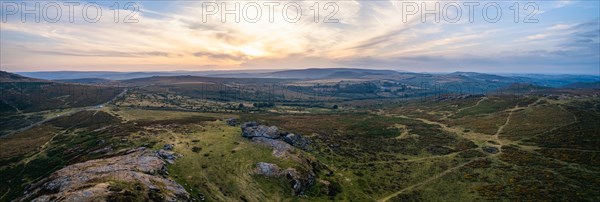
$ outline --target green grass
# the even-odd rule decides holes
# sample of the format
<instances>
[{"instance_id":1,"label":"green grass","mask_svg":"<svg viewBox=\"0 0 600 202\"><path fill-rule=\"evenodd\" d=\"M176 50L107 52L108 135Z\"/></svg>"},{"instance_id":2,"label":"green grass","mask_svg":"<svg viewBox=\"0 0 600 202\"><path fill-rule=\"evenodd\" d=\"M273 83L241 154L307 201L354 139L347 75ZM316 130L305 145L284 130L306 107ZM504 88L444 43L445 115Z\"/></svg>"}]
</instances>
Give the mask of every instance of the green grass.
<instances>
[{"instance_id":1,"label":"green grass","mask_svg":"<svg viewBox=\"0 0 600 202\"><path fill-rule=\"evenodd\" d=\"M479 105L475 106L465 109L454 115L457 118L467 116L472 116L488 114L505 110L513 107L516 105L521 106L525 106L535 100L535 99L527 97L516 98L496 97L492 97L480 102Z\"/></svg>"},{"instance_id":2,"label":"green grass","mask_svg":"<svg viewBox=\"0 0 600 202\"><path fill-rule=\"evenodd\" d=\"M223 201L244 199L258 202L262 199L269 199L278 200L291 195L291 190L286 182L282 183L281 179L267 179L261 176L254 176L252 172L257 162L275 163L284 169L288 167L302 167L298 163L292 160L275 158L270 148L257 145L240 136L240 128L227 126L222 122L210 122L203 126L193 126L196 132L185 134L172 133L166 143L175 144L175 152L184 155L168 168L178 182L185 186L196 197L202 195L212 200ZM194 147L201 148L198 153L193 151Z\"/></svg>"},{"instance_id":3,"label":"green grass","mask_svg":"<svg viewBox=\"0 0 600 202\"><path fill-rule=\"evenodd\" d=\"M350 112L329 112L325 109L305 110L306 114L284 111L273 113L265 111L240 115L240 121L257 121L309 137L313 142L314 151L295 153L315 158L333 171L333 175L318 174L317 182L302 197L294 196L285 177L267 177L251 174L257 162L275 163L284 169L290 167L302 169L307 167L291 159L280 159L273 156L270 148L256 144L240 136L240 128L229 126L219 119L236 115L128 108L106 109L107 114L85 113L48 123L46 130L56 135L45 149L33 150L17 155L18 159L1 159L12 164L0 169L1 180L9 182L0 186L0 193L7 193L2 201L17 197L25 186L46 176L55 169L80 161L102 157L102 154L90 154L94 150L111 144L115 150L143 146L159 149L165 144L174 144L175 152L184 155L168 167L169 176L185 187L195 199L205 198L210 201L375 201L412 185L428 182L390 199L394 201L407 201L560 200L599 201L598 174L598 124L600 108L598 100L581 101L541 102L526 109L537 97L532 96L515 99L503 97L492 97L474 106L479 99L458 100L436 103L410 103L399 106L388 105L391 110ZM506 120L509 109L517 105L525 109L513 112L512 119L498 139L504 142L501 153L494 155L483 152L481 146L490 146L489 139ZM432 177L477 158L485 158L456 169L439 178L429 181ZM320 180L325 180L334 185L337 194L328 195L326 186ZM451 149L449 154L436 153L427 149L434 146ZM114 181L114 189L128 190L133 185ZM122 200L136 200L140 198L134 195ZM116 119L109 114L115 114L123 119ZM447 129L433 122L448 125ZM458 115L452 115L466 106Z\"/></svg>"}]
</instances>

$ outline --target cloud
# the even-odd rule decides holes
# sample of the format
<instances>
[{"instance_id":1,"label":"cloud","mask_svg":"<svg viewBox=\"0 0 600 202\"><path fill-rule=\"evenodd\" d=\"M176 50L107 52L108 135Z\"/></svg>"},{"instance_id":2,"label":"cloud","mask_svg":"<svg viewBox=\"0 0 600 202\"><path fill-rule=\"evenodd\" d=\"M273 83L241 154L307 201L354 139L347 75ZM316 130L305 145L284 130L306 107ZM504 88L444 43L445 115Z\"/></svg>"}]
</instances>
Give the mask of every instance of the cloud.
<instances>
[{"instance_id":1,"label":"cloud","mask_svg":"<svg viewBox=\"0 0 600 202\"><path fill-rule=\"evenodd\" d=\"M141 12L136 16L138 23L115 23L108 3L102 8L107 12L100 22L88 23L79 19L74 23L65 22L53 23L23 23L13 20L2 24L2 45L1 49L2 67L17 71L75 68L98 68L125 71L129 68L157 68L162 71L166 67L186 69L208 68L219 69L244 68L294 68L327 67L398 68L409 70L429 69L467 66L471 67L492 66L499 68L500 64L519 66L532 65L524 57L530 57L539 64L549 65L547 61L564 64L568 62L579 65L597 62L598 28L598 21L580 22L564 20L558 21L552 20L546 24L535 24L513 23L510 17L504 19L508 22L488 23L478 18L476 23L470 23L464 9L462 21L455 23L434 23L429 19L423 24L419 15L414 15L404 20L397 1L336 1L338 9L334 16L340 23L322 23L332 10L325 10L325 2L318 1L320 10L318 15L309 9L316 1L296 1L303 9L301 20L292 24L283 19L283 1L275 11L275 23L268 22L267 7L263 7L262 20L256 23L227 21L223 23L220 15L211 16L206 21L201 18L201 2L193 1L174 5L168 9L150 9L147 2L141 2ZM120 16L126 16L130 11L118 10ZM422 1L428 5L436 2ZM226 1L227 6L236 2ZM242 5L250 2L240 1Z\"/></svg>"},{"instance_id":2,"label":"cloud","mask_svg":"<svg viewBox=\"0 0 600 202\"><path fill-rule=\"evenodd\" d=\"M550 35L548 34L537 34L535 35L527 36L527 39L532 40L542 39L547 37Z\"/></svg>"},{"instance_id":3,"label":"cloud","mask_svg":"<svg viewBox=\"0 0 600 202\"><path fill-rule=\"evenodd\" d=\"M205 52L196 52L192 54L196 57L204 57L212 59L218 59L216 60L222 59L233 60L237 61L249 59L247 58L250 58L242 53L230 54L217 53Z\"/></svg>"}]
</instances>

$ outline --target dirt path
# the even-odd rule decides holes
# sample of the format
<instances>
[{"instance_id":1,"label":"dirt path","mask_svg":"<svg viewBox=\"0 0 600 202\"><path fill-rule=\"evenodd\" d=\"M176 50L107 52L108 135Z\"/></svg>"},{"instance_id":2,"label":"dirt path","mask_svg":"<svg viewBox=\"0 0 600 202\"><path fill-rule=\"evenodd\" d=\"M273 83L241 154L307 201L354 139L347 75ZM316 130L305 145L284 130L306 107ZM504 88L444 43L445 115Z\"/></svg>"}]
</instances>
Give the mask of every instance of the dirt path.
<instances>
[{"instance_id":1,"label":"dirt path","mask_svg":"<svg viewBox=\"0 0 600 202\"><path fill-rule=\"evenodd\" d=\"M7 137L13 134L15 134L29 129L40 125L47 122L55 119L62 116L69 116L79 112L91 109L98 109L105 105L109 104L113 102L118 98L124 95L127 91L125 88L122 92L110 100L104 103L98 105L92 106L83 107L75 108L71 108L71 111L67 112L64 114L60 114L56 116L50 117L46 119L33 123L25 127L15 130L8 134L1 137Z\"/></svg>"},{"instance_id":2,"label":"dirt path","mask_svg":"<svg viewBox=\"0 0 600 202\"><path fill-rule=\"evenodd\" d=\"M503 125L499 127L494 135L489 135L473 132L465 132L463 128L457 127L448 126L445 124L421 118L417 118L409 117L402 115L389 115L392 116L396 116L409 119L417 120L427 124L436 125L441 127L445 131L459 135L470 140L479 141L494 141L498 143L500 147L513 142L508 140L502 140L499 136L504 130L507 125L511 123L511 119L515 111L526 109L538 103L544 99L540 98L532 103L526 106L522 107L515 105L512 109L507 110L509 113ZM427 179L407 187L394 193L384 197L377 201L386 201L403 193L420 187L440 178L448 174L461 168L470 163L482 159L486 159L485 158L478 158L448 169L431 177ZM480 100L474 105L470 107L463 108L457 111L457 113L463 110L474 107L478 105L485 100L485 97ZM413 161L431 159L434 157L425 157L427 158L414 159L410 160ZM499 152L490 156L496 156L500 154L501 150ZM530 146L529 149L534 149L538 147ZM445 155L440 157L446 157Z\"/></svg>"},{"instance_id":3,"label":"dirt path","mask_svg":"<svg viewBox=\"0 0 600 202\"><path fill-rule=\"evenodd\" d=\"M22 113L21 110L20 110L15 106L11 104L7 101L3 99L1 100L7 105L13 108L14 108L17 113L15 114L20 114Z\"/></svg>"},{"instance_id":4,"label":"dirt path","mask_svg":"<svg viewBox=\"0 0 600 202\"><path fill-rule=\"evenodd\" d=\"M506 119L504 124L499 127L497 131L493 136L496 142L498 142L501 146L505 145L507 145L502 142L504 141L500 139L499 135L503 132L505 127L509 124L510 124L512 116L513 116L514 112L527 109L543 100L542 98L538 98L536 101L524 107L519 107L519 105L518 104L513 107L513 108L508 110L509 113Z\"/></svg>"},{"instance_id":5,"label":"dirt path","mask_svg":"<svg viewBox=\"0 0 600 202\"><path fill-rule=\"evenodd\" d=\"M492 135L489 135L472 131L465 132L465 128L454 126L449 126L445 124L438 122L422 118L417 118L409 117L402 115L391 115L387 114L390 116L394 116L402 118L410 119L420 121L427 124L440 126L442 130L451 133L458 135L462 137L473 141L486 142L492 140L496 141L495 140Z\"/></svg>"},{"instance_id":6,"label":"dirt path","mask_svg":"<svg viewBox=\"0 0 600 202\"><path fill-rule=\"evenodd\" d=\"M457 153L453 153L449 154L437 156L434 156L417 158L402 160L381 161L373 161L366 163L352 163L355 165L366 165L371 163L378 164L395 163L412 162L428 160L435 159L443 158L452 157L457 155Z\"/></svg>"},{"instance_id":7,"label":"dirt path","mask_svg":"<svg viewBox=\"0 0 600 202\"><path fill-rule=\"evenodd\" d=\"M517 104L515 107L509 110L509 113L503 125L501 125L493 136L495 141L499 143L497 144L504 145L502 141L499 137L499 134L501 134L506 126L510 123L511 118L514 112L518 109L519 109Z\"/></svg>"},{"instance_id":8,"label":"dirt path","mask_svg":"<svg viewBox=\"0 0 600 202\"><path fill-rule=\"evenodd\" d=\"M475 105L467 107L462 108L456 111L456 113L452 114L453 115L455 115L467 109L473 108L478 106L482 101L487 100L487 97L482 97ZM448 118L450 116L452 116L450 115L445 118Z\"/></svg>"},{"instance_id":9,"label":"dirt path","mask_svg":"<svg viewBox=\"0 0 600 202\"><path fill-rule=\"evenodd\" d=\"M384 197L378 200L379 202L387 201L392 198L397 196L407 191L409 191L427 184L438 179L463 167L468 164L473 162L477 160L483 159L485 158L479 158L472 160L454 167L448 169L429 178L425 180L407 187L401 190Z\"/></svg>"}]
</instances>

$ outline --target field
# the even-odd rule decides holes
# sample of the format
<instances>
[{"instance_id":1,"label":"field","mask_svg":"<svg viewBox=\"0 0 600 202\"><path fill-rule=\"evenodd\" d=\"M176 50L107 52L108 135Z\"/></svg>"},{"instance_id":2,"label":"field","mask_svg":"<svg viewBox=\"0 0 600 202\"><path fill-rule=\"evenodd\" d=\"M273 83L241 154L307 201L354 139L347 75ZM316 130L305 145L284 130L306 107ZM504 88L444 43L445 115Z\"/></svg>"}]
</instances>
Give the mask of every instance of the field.
<instances>
[{"instance_id":1,"label":"field","mask_svg":"<svg viewBox=\"0 0 600 202\"><path fill-rule=\"evenodd\" d=\"M477 201L485 200L546 201L562 200L600 201L600 127L600 99L597 94L565 94L557 96L543 94L424 97L416 99L337 99L326 101L305 100L284 102L255 99L233 99L219 100L190 92L188 88L154 88L130 88L119 96L107 99L102 106L74 105L65 109L39 109L11 115L30 124L15 123L13 128L2 128L7 135L0 137L0 201L19 199L23 191L41 181L55 171L71 164L120 155L131 149L143 147L158 151L170 144L177 157L167 168L167 176L183 186L193 200L228 201ZM274 148L241 136L240 123L253 121L310 139L311 150L293 149L279 156ZM292 169L311 177L302 192L297 192L289 175L263 176L256 172L259 162L274 164L284 169ZM133 189L131 185L124 182L110 182L121 189ZM144 200L143 195L126 196ZM237 120L237 124L227 122L232 119ZM12 123L13 119L2 119Z\"/></svg>"}]
</instances>

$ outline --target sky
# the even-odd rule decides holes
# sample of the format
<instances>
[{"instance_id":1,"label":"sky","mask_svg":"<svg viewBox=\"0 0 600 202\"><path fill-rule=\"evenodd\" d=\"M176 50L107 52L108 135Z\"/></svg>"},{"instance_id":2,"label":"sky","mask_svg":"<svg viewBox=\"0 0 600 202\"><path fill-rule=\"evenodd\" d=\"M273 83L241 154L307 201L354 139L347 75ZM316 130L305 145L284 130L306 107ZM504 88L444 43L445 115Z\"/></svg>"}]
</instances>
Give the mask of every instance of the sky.
<instances>
[{"instance_id":1,"label":"sky","mask_svg":"<svg viewBox=\"0 0 600 202\"><path fill-rule=\"evenodd\" d=\"M127 5L125 1L103 0L92 4L79 0L79 5L70 7L62 1L39 1L40 7L36 10L35 1L2 1L0 29L0 70L13 72L75 70L80 71L177 71L325 68L339 67L400 70L416 72L443 72L466 71L497 73L600 74L600 0L575 1L438 1L356 1L350 0L320 1L198 1L194 0L178 1L149 0ZM40 21L36 22L34 13L38 11Z\"/></svg>"}]
</instances>

